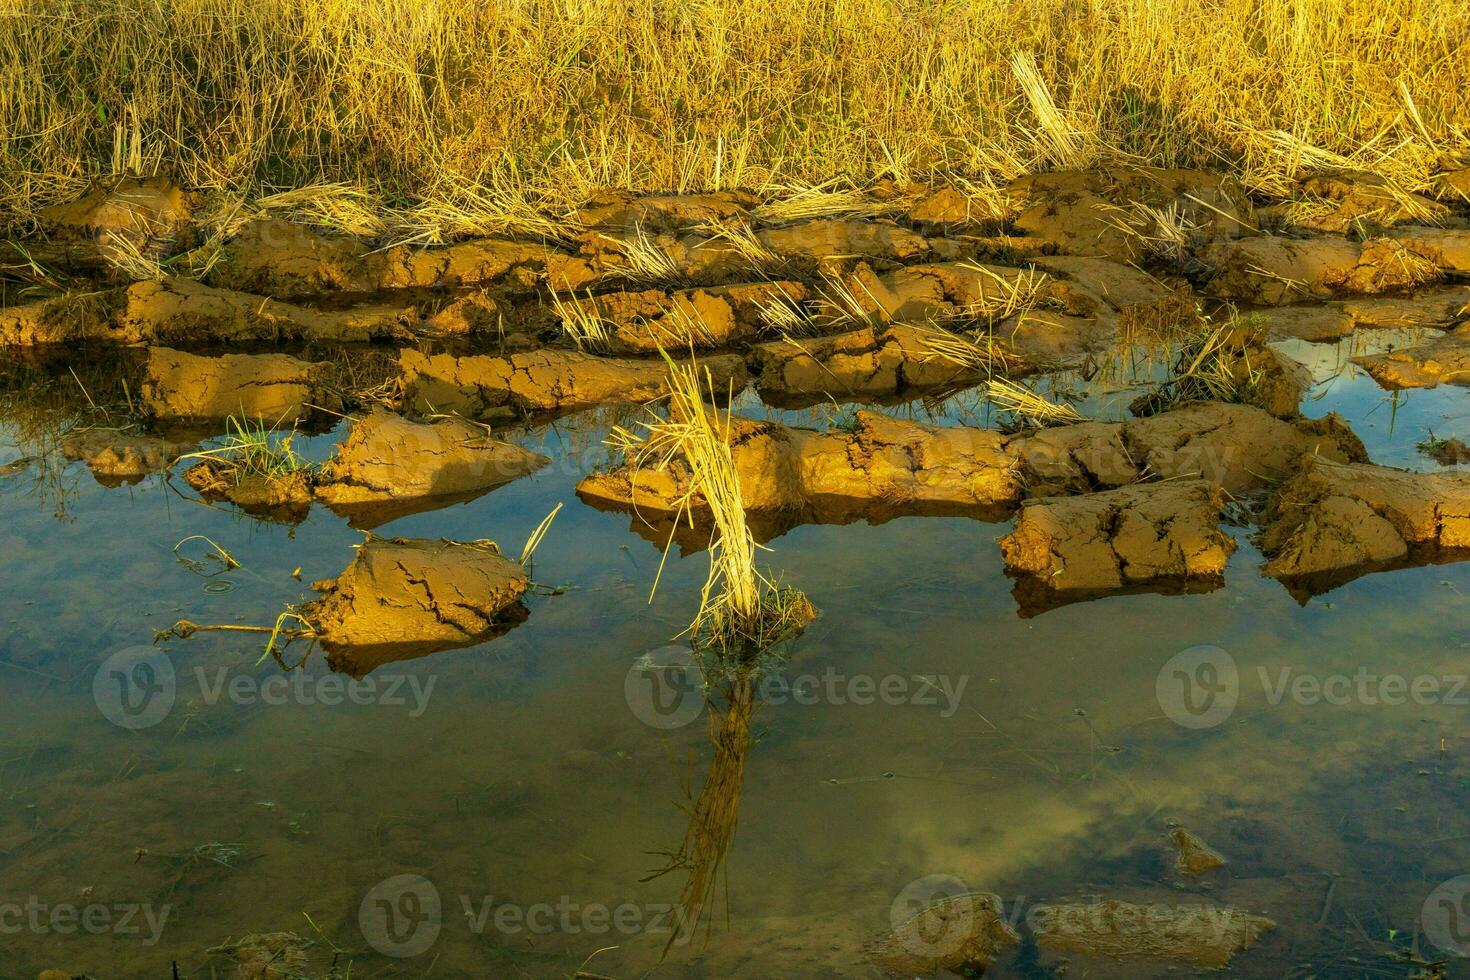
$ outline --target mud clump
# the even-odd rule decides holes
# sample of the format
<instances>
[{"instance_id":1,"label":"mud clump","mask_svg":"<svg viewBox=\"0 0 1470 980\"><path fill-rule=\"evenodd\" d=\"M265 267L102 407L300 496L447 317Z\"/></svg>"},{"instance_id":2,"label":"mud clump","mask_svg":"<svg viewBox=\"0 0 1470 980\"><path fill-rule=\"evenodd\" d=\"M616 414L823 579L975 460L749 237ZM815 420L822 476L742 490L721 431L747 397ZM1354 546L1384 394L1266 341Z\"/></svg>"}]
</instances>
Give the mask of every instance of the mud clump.
<instances>
[{"instance_id":1,"label":"mud clump","mask_svg":"<svg viewBox=\"0 0 1470 980\"><path fill-rule=\"evenodd\" d=\"M1271 339L1295 338L1311 342L1335 342L1362 328L1450 328L1470 318L1470 289L1461 285L1421 291L1404 296L1355 297L1329 303L1278 307L1259 314L1269 327Z\"/></svg>"},{"instance_id":2,"label":"mud clump","mask_svg":"<svg viewBox=\"0 0 1470 980\"><path fill-rule=\"evenodd\" d=\"M492 286L509 293L529 294L546 279L549 269L565 258L564 253L545 245L494 238L473 239L442 246L427 247L404 245L378 250L354 239L325 233L277 218L263 217L246 224L226 245L223 258L210 274L210 283L232 289L263 294L279 299L311 299L334 293L367 294L393 289Z\"/></svg>"},{"instance_id":3,"label":"mud clump","mask_svg":"<svg viewBox=\"0 0 1470 980\"><path fill-rule=\"evenodd\" d=\"M1137 485L1073 497L1038 499L1024 503L1013 531L999 541L1008 572L1019 579L1018 587L1026 592L1022 607L1137 587L1156 589L1187 583L1219 584L1236 542L1219 528L1219 514L1225 500L1219 486L1203 481L1180 481Z\"/></svg>"},{"instance_id":4,"label":"mud clump","mask_svg":"<svg viewBox=\"0 0 1470 980\"><path fill-rule=\"evenodd\" d=\"M1150 252L1150 238L1155 232L1151 212L1176 214L1181 225L1191 229L1192 244L1255 233L1248 193L1237 180L1200 171L1129 167L1059 172L1022 176L1007 187L1009 196L1028 203L1014 220L1015 231L1050 243L1062 254L1101 256L1125 263L1142 259Z\"/></svg>"},{"instance_id":5,"label":"mud clump","mask_svg":"<svg viewBox=\"0 0 1470 980\"><path fill-rule=\"evenodd\" d=\"M1368 464L1343 465L1322 459L1306 459L1298 475L1282 487L1273 502L1269 522L1260 537L1261 549L1269 560L1264 567L1265 574L1282 580L1299 598L1327 590L1375 569L1465 556L1470 545L1470 473L1416 473Z\"/></svg>"},{"instance_id":6,"label":"mud clump","mask_svg":"<svg viewBox=\"0 0 1470 980\"><path fill-rule=\"evenodd\" d=\"M39 216L41 225L48 232L48 240L28 249L38 261L74 271L97 273L114 278L137 278L140 271L175 251L192 247L194 236L191 218L195 198L165 177L115 178L99 182L79 199L42 209Z\"/></svg>"},{"instance_id":7,"label":"mud clump","mask_svg":"<svg viewBox=\"0 0 1470 980\"><path fill-rule=\"evenodd\" d=\"M185 483L206 500L226 500L246 513L269 520L293 524L300 523L308 515L313 498L313 474L304 471L278 475L252 473L241 474L225 460L207 459L192 466L184 474Z\"/></svg>"},{"instance_id":8,"label":"mud clump","mask_svg":"<svg viewBox=\"0 0 1470 980\"><path fill-rule=\"evenodd\" d=\"M1087 423L1046 429L1013 437L1008 444L1017 454L1023 468L1023 479L1031 495L1086 492L1118 486L1149 477L1169 479L1201 479L1221 485L1228 494L1261 491L1269 482L1293 475L1302 456L1315 454L1343 462L1367 461L1362 443L1335 413L1318 420L1281 420L1254 406L1195 401L1160 414L1123 423Z\"/></svg>"},{"instance_id":9,"label":"mud clump","mask_svg":"<svg viewBox=\"0 0 1470 980\"><path fill-rule=\"evenodd\" d=\"M1445 272L1464 273L1470 272L1470 229L1415 226L1395 228L1389 233L1393 239L1400 242L1414 253L1426 259Z\"/></svg>"},{"instance_id":10,"label":"mud clump","mask_svg":"<svg viewBox=\"0 0 1470 980\"><path fill-rule=\"evenodd\" d=\"M1470 445L1458 438L1438 439L1431 434L1430 438L1418 445L1418 451L1443 466L1451 466L1470 462Z\"/></svg>"},{"instance_id":11,"label":"mud clump","mask_svg":"<svg viewBox=\"0 0 1470 980\"><path fill-rule=\"evenodd\" d=\"M311 965L309 953L312 943L293 933L278 932L245 936L239 942L209 950L211 954L227 955L237 962L236 980L287 980L306 975Z\"/></svg>"},{"instance_id":12,"label":"mud clump","mask_svg":"<svg viewBox=\"0 0 1470 980\"><path fill-rule=\"evenodd\" d=\"M1044 948L1094 957L1158 959L1197 966L1218 968L1226 966L1237 952L1249 948L1264 933L1276 927L1270 919L1227 906L1214 907L1155 905L1142 905L1110 900L1101 902L1036 906L1030 914L1038 945Z\"/></svg>"},{"instance_id":13,"label":"mud clump","mask_svg":"<svg viewBox=\"0 0 1470 980\"><path fill-rule=\"evenodd\" d=\"M493 543L395 538L368 538L346 570L335 579L314 583L312 588L322 596L302 606L301 613L329 653L347 657L331 663L334 668L358 654L366 656L429 652L471 645L498 635L527 618L521 598L530 585L527 574L519 564L502 556Z\"/></svg>"},{"instance_id":14,"label":"mud clump","mask_svg":"<svg viewBox=\"0 0 1470 980\"><path fill-rule=\"evenodd\" d=\"M1020 937L1005 920L1003 904L997 895L977 893L956 896L931 903L903 922L895 923L892 930L865 944L863 951L865 958L892 974L900 976L928 976L944 972L977 976L1001 953L1019 944Z\"/></svg>"},{"instance_id":15,"label":"mud clump","mask_svg":"<svg viewBox=\"0 0 1470 980\"><path fill-rule=\"evenodd\" d=\"M1260 213L1262 220L1278 219L1297 228L1329 233L1382 229L1397 224L1442 215L1446 209L1436 202L1420 195L1395 190L1381 176L1359 171L1345 171L1312 176L1300 184L1296 200L1262 209Z\"/></svg>"},{"instance_id":16,"label":"mud clump","mask_svg":"<svg viewBox=\"0 0 1470 980\"><path fill-rule=\"evenodd\" d=\"M108 429L92 429L67 436L60 447L64 458L85 462L100 485L112 487L138 482L150 474L166 470L179 457L193 450L194 444L174 441L158 436L143 435Z\"/></svg>"},{"instance_id":17,"label":"mud clump","mask_svg":"<svg viewBox=\"0 0 1470 980\"><path fill-rule=\"evenodd\" d=\"M1373 379L1385 389L1434 388L1441 384L1470 386L1470 327L1463 326L1426 343L1378 354L1355 357L1353 361L1362 366Z\"/></svg>"},{"instance_id":18,"label":"mud clump","mask_svg":"<svg viewBox=\"0 0 1470 980\"><path fill-rule=\"evenodd\" d=\"M700 194L663 194L643 195L621 191L610 191L596 196L568 216L571 222L587 227L620 230L646 228L661 231L721 222L744 220L761 201L755 195L734 190Z\"/></svg>"},{"instance_id":19,"label":"mud clump","mask_svg":"<svg viewBox=\"0 0 1470 980\"><path fill-rule=\"evenodd\" d=\"M1260 236L1210 245L1202 254L1203 261L1214 271L1206 292L1220 298L1266 305L1281 305L1313 298L1325 298L1341 293L1375 294L1397 289L1409 289L1441 278L1438 265L1395 238L1376 238L1361 243L1333 237L1294 239L1271 236Z\"/></svg>"},{"instance_id":20,"label":"mud clump","mask_svg":"<svg viewBox=\"0 0 1470 980\"><path fill-rule=\"evenodd\" d=\"M768 537L805 522L841 524L863 519L876 523L902 515L967 515L996 520L1007 515L1021 495L1014 462L1004 451L1002 436L989 430L933 427L867 412L857 412L850 431L819 432L746 419L731 418L731 453L740 489L756 533ZM673 516L688 498L691 513L701 517L708 511L701 497L689 495L693 475L682 456L661 465L628 463L609 472L589 474L576 489L583 500L606 509L630 510L653 528L673 527Z\"/></svg>"},{"instance_id":21,"label":"mud clump","mask_svg":"<svg viewBox=\"0 0 1470 980\"><path fill-rule=\"evenodd\" d=\"M1190 339L1181 345L1174 367L1176 376L1131 403L1130 410L1137 416L1154 415L1177 403L1198 400L1212 400L1256 406L1279 418L1299 417L1301 400L1312 385L1312 373L1303 365L1265 343L1268 330L1264 322L1235 320L1210 332Z\"/></svg>"},{"instance_id":22,"label":"mud clump","mask_svg":"<svg viewBox=\"0 0 1470 980\"><path fill-rule=\"evenodd\" d=\"M987 378L992 367L988 364L965 364L941 355L934 345L948 339L940 332L930 328L900 324L888 327L870 327L825 337L784 339L755 345L748 355L761 397L774 405L795 408L837 400L901 397L906 394L971 386Z\"/></svg>"},{"instance_id":23,"label":"mud clump","mask_svg":"<svg viewBox=\"0 0 1470 980\"><path fill-rule=\"evenodd\" d=\"M490 437L485 428L459 419L446 419L427 424L411 421L384 411L376 411L357 421L334 457L322 467L314 489L315 498L352 518L354 526L370 527L395 517L436 506L440 498L467 499L533 472L550 462L547 457Z\"/></svg>"},{"instance_id":24,"label":"mud clump","mask_svg":"<svg viewBox=\"0 0 1470 980\"><path fill-rule=\"evenodd\" d=\"M778 305L793 306L807 299L808 289L798 282L782 281L678 290L651 290L602 294L579 301L573 298L562 307L605 326L608 346L614 351L650 354L661 348L673 351L724 347L751 340L767 328L767 311Z\"/></svg>"},{"instance_id":25,"label":"mud clump","mask_svg":"<svg viewBox=\"0 0 1470 980\"><path fill-rule=\"evenodd\" d=\"M1182 827L1177 827L1170 832L1170 839L1174 845L1176 869L1183 875L1194 877L1225 866L1227 862L1225 858L1190 831Z\"/></svg>"},{"instance_id":26,"label":"mud clump","mask_svg":"<svg viewBox=\"0 0 1470 980\"><path fill-rule=\"evenodd\" d=\"M659 232L638 228L625 232L592 231L581 237L579 252L548 266L548 282L554 290L576 292L600 283L706 286L751 280L752 274L809 276L824 273L842 274L861 260L891 265L926 257L933 251L926 237L888 221L845 218L819 218L774 228L724 234Z\"/></svg>"},{"instance_id":27,"label":"mud clump","mask_svg":"<svg viewBox=\"0 0 1470 980\"><path fill-rule=\"evenodd\" d=\"M406 348L398 356L405 407L422 415L455 412L466 417L485 420L508 420L527 415L571 412L608 403L635 404L652 400L665 392L666 366L658 360L604 358L581 353L546 349L502 356L430 354ZM743 359L734 355L713 355L700 358L698 364L710 373L715 391L741 391L748 382Z\"/></svg>"},{"instance_id":28,"label":"mud clump","mask_svg":"<svg viewBox=\"0 0 1470 980\"><path fill-rule=\"evenodd\" d=\"M178 278L142 282L104 292L64 296L27 305L0 309L0 346L29 346L86 342L134 345L147 344L204 344L228 341L325 341L358 342L411 339L418 317L409 309L367 307L342 311L313 310Z\"/></svg>"},{"instance_id":29,"label":"mud clump","mask_svg":"<svg viewBox=\"0 0 1470 980\"><path fill-rule=\"evenodd\" d=\"M175 421L217 421L231 417L260 420L271 426L290 425L310 418L318 408L338 412L343 407L338 397L323 386L331 366L323 362L309 363L284 354L229 354L217 357L199 356L157 346L149 350L141 390L142 402L154 418Z\"/></svg>"}]
</instances>

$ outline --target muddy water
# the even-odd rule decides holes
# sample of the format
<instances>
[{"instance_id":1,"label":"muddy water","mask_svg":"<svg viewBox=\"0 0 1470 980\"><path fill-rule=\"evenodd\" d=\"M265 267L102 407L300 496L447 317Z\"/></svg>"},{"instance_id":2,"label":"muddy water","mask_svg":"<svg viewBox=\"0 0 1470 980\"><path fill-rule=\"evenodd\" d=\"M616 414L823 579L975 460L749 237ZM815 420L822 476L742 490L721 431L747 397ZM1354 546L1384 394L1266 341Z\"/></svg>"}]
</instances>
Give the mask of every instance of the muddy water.
<instances>
[{"instance_id":1,"label":"muddy water","mask_svg":"<svg viewBox=\"0 0 1470 980\"><path fill-rule=\"evenodd\" d=\"M101 978L233 975L226 947L248 934L289 931L312 941L309 976L414 977L864 976L859 947L888 935L894 912L961 887L998 894L1023 938L986 976L1189 976L1195 968L1153 961L1095 960L1036 948L1028 921L1037 904L1107 898L1182 908L1225 903L1272 918L1279 926L1232 962L1229 976L1428 976L1412 964L1470 952L1459 907L1435 887L1470 870L1470 689L1470 565L1452 564L1370 575L1301 605L1254 569L1261 559L1242 528L1223 588L1202 595L1121 595L1021 619L995 543L1006 525L913 517L878 526L800 527L772 541L766 564L806 591L824 615L759 683L748 713L691 694L674 673L633 670L639 657L666 648L694 614L706 557L671 555L650 603L660 552L628 530L628 517L584 507L572 493L614 416L593 414L517 435L554 465L469 503L393 521L384 534L499 540L513 553L555 502L567 503L535 559L530 620L483 646L383 665L349 691L317 653L285 680L254 634L207 633L165 645L152 674L114 673L115 656L176 621L268 623L312 581L340 573L361 535L321 507L295 529L204 507L160 480L107 490L77 464L41 480L33 466L0 482L0 978L30 978L50 967ZM1470 435L1470 417L1459 388L1386 395L1346 364L1347 347L1290 345L1322 381L1305 413L1346 415L1377 462L1429 469L1413 446L1428 433ZM728 852L692 846L713 894L696 936L670 931L670 912L690 874L684 867L658 877L692 832L697 842L734 834ZM1176 874L1166 835L1177 823L1228 857L1226 868L1192 880ZM189 569L171 550L189 534L219 542L243 567ZM1127 385L1094 378L1083 406L1095 416L1123 417ZM984 410L964 393L939 404L891 410L973 423ZM25 454L19 418L0 426L0 466ZM716 756L710 722L716 728L744 757ZM1387 675L1418 681L1421 697L1404 697ZM721 792L692 806L713 767ZM1214 689L1183 690L1175 668Z\"/></svg>"}]
</instances>

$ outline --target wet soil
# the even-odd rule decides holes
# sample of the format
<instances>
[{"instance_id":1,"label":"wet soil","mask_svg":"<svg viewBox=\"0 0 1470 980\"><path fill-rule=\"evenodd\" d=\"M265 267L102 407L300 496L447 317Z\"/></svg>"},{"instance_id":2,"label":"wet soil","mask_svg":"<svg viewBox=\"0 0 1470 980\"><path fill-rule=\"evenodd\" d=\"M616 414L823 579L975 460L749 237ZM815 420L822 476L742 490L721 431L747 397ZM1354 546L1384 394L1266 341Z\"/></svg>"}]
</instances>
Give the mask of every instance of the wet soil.
<instances>
[{"instance_id":1,"label":"wet soil","mask_svg":"<svg viewBox=\"0 0 1470 980\"><path fill-rule=\"evenodd\" d=\"M1360 703L1330 718L1248 691L1256 668L1339 670L1350 655L1387 671L1455 671L1470 492L1459 469L1412 470L1424 435L1470 436L1454 372L1467 299L1461 202L1400 199L1344 174L1304 182L1294 202L1252 201L1234 180L1206 174L1123 169L1025 178L998 212L947 186L903 189L874 212L780 222L755 194L609 195L587 204L557 239L382 247L259 216L227 242L204 281L130 278L133 254L165 261L203 246L188 194L165 183L108 186L52 221L43 243L79 279L73 292L0 307L0 340L40 366L1 401L0 514L5 515L0 686L25 724L0 736L0 778L24 813L0 815L0 868L25 892L109 892L176 904L180 922L162 947L22 935L16 969L102 976L316 968L327 937L363 969L452 976L723 975L1171 975L1226 967L1242 977L1396 969L1432 948L1418 926L1427 883L1453 877L1467 856L1453 830L1467 773L1452 705L1375 715ZM829 698L805 714L770 689L674 730L638 719L629 669L686 627L708 565L628 547L627 529L687 553L711 544L706 515L674 513L691 479L683 459L638 468L600 448L612 426L634 429L665 383L660 347L709 369L719 403L733 401L732 459L757 538L789 534L768 564L824 609L770 676L842 672L926 679L900 709L863 711ZM183 690L165 725L123 740L97 713L91 674L117 645L141 645L178 618L266 623L294 610L325 649L287 677L445 681L435 703L404 723L373 707L223 705ZM442 883L447 909L482 891L502 902L668 903L686 894L646 860L683 842L673 879L713 866L726 888L704 945L689 950L658 935L466 933L448 921L433 953L404 962L363 944L359 906L376 881L416 872ZM1216 731L1188 732L1160 716L1159 665L1189 644L1220 644L1239 658L1243 710ZM238 477L209 462L159 481L180 454L215 444L230 416L303 429L314 467L282 478ZM1252 304L1221 369L1254 395L1129 408L1177 377L1179 340L1232 316L1220 300ZM243 677L279 676L255 639L217 633L165 647L183 677L227 663ZM1013 376L1091 420L1043 427L1002 409L982 382ZM220 573L171 556L176 541L206 531L243 563ZM935 870L965 876L965 895L898 909L894 898ZM531 570L501 554L576 492ZM1160 250L1148 208L1189 214L1188 240ZM139 349L100 371L81 362L80 342ZM973 686L947 715L921 706L960 680ZM956 337L989 353L983 363L941 353ZM324 942L302 943L304 909ZM220 497L240 509L178 507ZM587 314L608 336L577 336Z\"/></svg>"}]
</instances>

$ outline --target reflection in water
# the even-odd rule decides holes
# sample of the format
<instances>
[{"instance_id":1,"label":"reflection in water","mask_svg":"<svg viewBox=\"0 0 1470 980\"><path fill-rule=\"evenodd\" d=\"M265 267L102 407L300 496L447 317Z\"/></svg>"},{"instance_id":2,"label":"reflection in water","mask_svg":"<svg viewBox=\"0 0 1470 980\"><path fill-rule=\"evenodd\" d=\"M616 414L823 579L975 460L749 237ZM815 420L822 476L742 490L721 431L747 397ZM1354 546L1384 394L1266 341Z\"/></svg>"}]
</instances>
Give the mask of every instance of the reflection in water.
<instances>
[{"instance_id":1,"label":"reflection in water","mask_svg":"<svg viewBox=\"0 0 1470 980\"><path fill-rule=\"evenodd\" d=\"M252 934L298 933L346 951L352 977L570 977L600 948L587 971L618 977L865 976L862 942L890 931L890 907L910 882L945 873L1001 900L1023 943L990 965L986 980L1036 980L1068 966L1031 943L1030 906L1104 896L1143 905L1227 904L1271 917L1280 926L1228 967L1238 977L1456 976L1452 931L1469 923L1425 902L1470 866L1464 815L1470 796L1470 744L1462 721L1470 565L1443 565L1365 576L1301 607L1254 569L1261 559L1243 531L1223 589L1192 596L1121 595L1018 620L995 540L1006 528L967 520L909 518L879 527L796 527L773 558L827 614L802 642L802 671L968 680L958 710L903 704L779 703L755 671L718 677L706 728L655 733L628 711L619 694L630 661L687 625L708 562L670 557L657 601L645 602L658 561L627 533L627 519L570 504L537 560L549 580L575 585L554 602L528 596L532 617L509 634L456 655L352 663L377 701L354 705L317 655L291 678L334 699L234 700L230 680L278 677L256 638L212 634L169 648L179 685L172 713L153 728L125 732L99 714L92 685L99 663L180 618L268 623L314 579L338 574L359 534L322 507L293 531L182 503L153 479L111 492L49 450L91 407L65 370L31 386L0 422L0 468L39 451L66 492L66 524L33 491L34 461L0 484L0 901L173 905L157 945L126 935L7 934L0 973L146 977L229 975L223 952ZM458 507L395 520L394 534L522 540L545 515L547 499L569 499L602 436L597 416L515 435L559 460L544 473ZM1322 365L1308 415L1346 414L1378 463L1426 469L1413 444L1428 434L1470 436L1463 391L1415 391L1395 401L1336 361ZM460 893L511 903L679 904L690 923L704 920L706 946L670 949L667 934L468 932L457 914ZM356 910L377 881L418 872L438 882L447 912L436 946L421 958L393 959L365 944ZM1240 700L1216 728L1186 729L1167 718L1155 688L1162 664L1191 644L1216 644L1234 657ZM1337 704L1294 694L1296 678L1353 677L1361 666L1378 675L1438 678L1438 701ZM206 534L241 561L229 596L209 596L169 549L190 534ZM1211 881L1181 881L1159 845L1175 818L1230 859ZM682 814L669 807L670 769L692 751L711 753ZM1176 965L1127 961L1088 967L1090 977L1189 976ZM79 380L100 406L127 399L77 361ZM926 419L976 421L959 400L927 406ZM648 849L672 849L650 880ZM401 704L413 680L427 694L427 703ZM796 425L822 419L769 412Z\"/></svg>"},{"instance_id":2,"label":"reflection in water","mask_svg":"<svg viewBox=\"0 0 1470 980\"><path fill-rule=\"evenodd\" d=\"M679 894L678 928L670 937L668 947L693 935L718 891L721 871L727 861L736 830L745 775L746 758L752 743L751 722L759 702L755 692L762 669L753 665L739 665L719 669L706 694L706 710L713 755L698 796L691 799L688 828L677 852L667 852L668 864L643 880L648 881L681 871L687 876ZM708 937L710 923L704 922Z\"/></svg>"}]
</instances>

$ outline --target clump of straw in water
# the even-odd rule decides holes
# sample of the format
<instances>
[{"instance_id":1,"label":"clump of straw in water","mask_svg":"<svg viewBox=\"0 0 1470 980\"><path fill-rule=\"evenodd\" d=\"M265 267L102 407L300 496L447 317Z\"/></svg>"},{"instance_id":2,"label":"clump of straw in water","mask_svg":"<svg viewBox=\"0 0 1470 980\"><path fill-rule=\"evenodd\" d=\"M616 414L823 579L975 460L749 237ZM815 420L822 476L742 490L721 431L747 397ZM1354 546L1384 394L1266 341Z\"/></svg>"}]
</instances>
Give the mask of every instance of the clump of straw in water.
<instances>
[{"instance_id":1,"label":"clump of straw in water","mask_svg":"<svg viewBox=\"0 0 1470 980\"><path fill-rule=\"evenodd\" d=\"M641 423L647 431L642 438L622 429L615 430L610 443L624 451L635 465L666 466L678 457L689 467L690 477L685 495L675 503L678 517L693 524L694 511L707 512L713 522L709 574L702 591L700 608L690 630L696 649L718 655L754 656L799 633L817 613L801 591L780 585L757 570L755 559L757 545L746 521L744 504L731 448L732 416L706 404L705 392L714 397L712 377L693 362L680 365L664 354L669 369L667 415L659 421Z\"/></svg>"}]
</instances>

